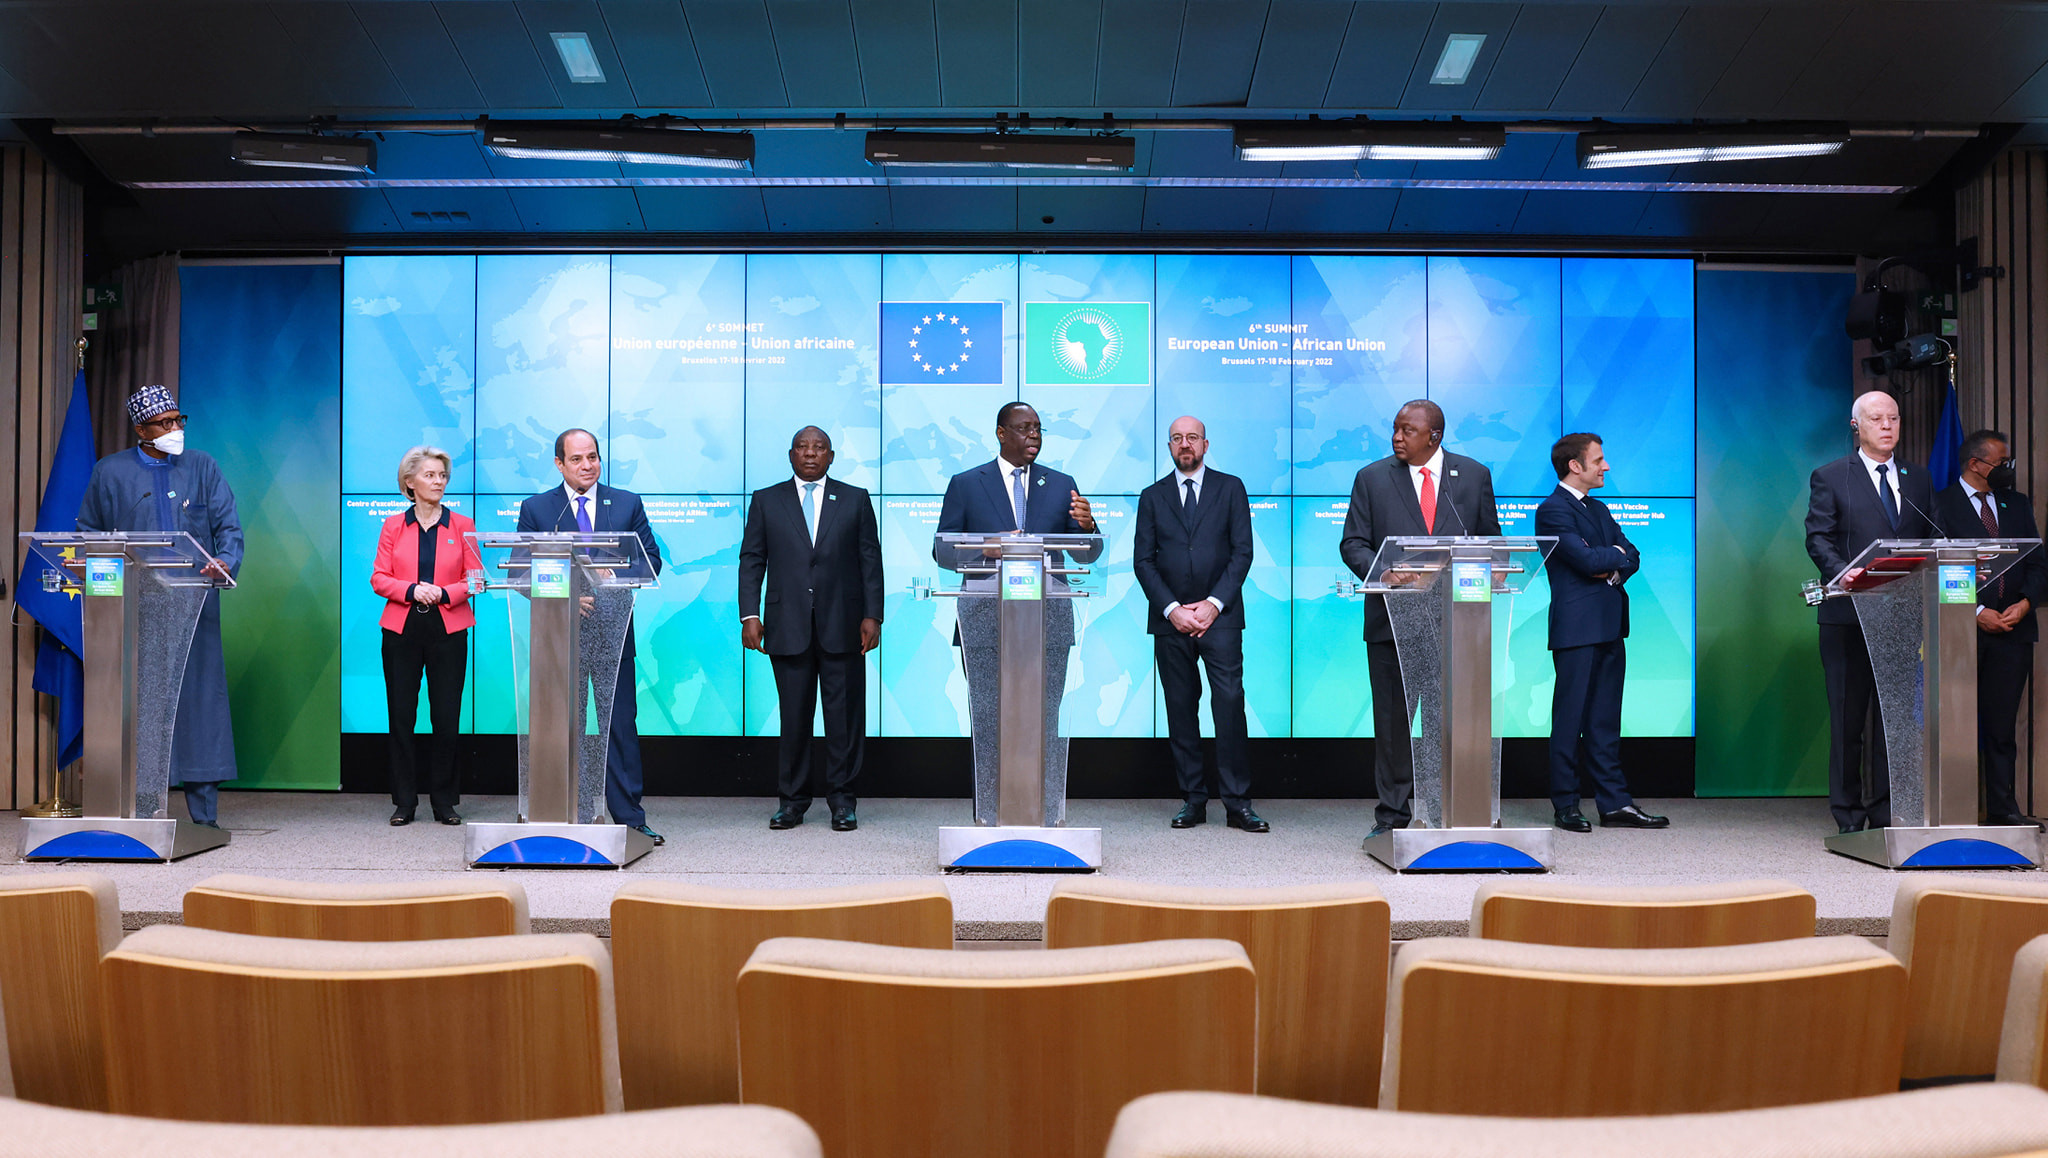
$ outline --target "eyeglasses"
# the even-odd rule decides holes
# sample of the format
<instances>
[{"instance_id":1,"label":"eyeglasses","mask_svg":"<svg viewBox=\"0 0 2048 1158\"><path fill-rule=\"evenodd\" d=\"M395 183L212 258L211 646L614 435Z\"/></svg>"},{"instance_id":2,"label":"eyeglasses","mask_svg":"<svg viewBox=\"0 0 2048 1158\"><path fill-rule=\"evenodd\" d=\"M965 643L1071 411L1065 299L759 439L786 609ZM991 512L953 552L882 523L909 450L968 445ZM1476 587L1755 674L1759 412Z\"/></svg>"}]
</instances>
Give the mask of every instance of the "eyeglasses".
<instances>
[{"instance_id":1,"label":"eyeglasses","mask_svg":"<svg viewBox=\"0 0 2048 1158\"><path fill-rule=\"evenodd\" d=\"M1169 445L1182 445L1205 441L1205 435L1197 434L1178 433L1169 436Z\"/></svg>"},{"instance_id":2,"label":"eyeglasses","mask_svg":"<svg viewBox=\"0 0 2048 1158\"><path fill-rule=\"evenodd\" d=\"M189 421L189 415L182 415L163 416L139 424L142 429L178 430L186 427Z\"/></svg>"}]
</instances>

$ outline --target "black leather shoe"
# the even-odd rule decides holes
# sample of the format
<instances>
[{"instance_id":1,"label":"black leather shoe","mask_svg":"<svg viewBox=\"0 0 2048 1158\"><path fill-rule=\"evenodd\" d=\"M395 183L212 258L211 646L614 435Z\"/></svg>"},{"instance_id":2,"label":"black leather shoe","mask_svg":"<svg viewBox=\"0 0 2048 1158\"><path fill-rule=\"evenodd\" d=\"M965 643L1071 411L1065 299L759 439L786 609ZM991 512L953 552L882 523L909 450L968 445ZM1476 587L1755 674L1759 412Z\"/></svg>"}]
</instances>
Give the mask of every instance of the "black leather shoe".
<instances>
[{"instance_id":1,"label":"black leather shoe","mask_svg":"<svg viewBox=\"0 0 2048 1158\"><path fill-rule=\"evenodd\" d=\"M2002 816L1989 816L1985 822L1987 826L2039 828L2036 822L2022 815L2014 814Z\"/></svg>"},{"instance_id":2,"label":"black leather shoe","mask_svg":"<svg viewBox=\"0 0 2048 1158\"><path fill-rule=\"evenodd\" d=\"M1226 822L1228 827L1252 833L1266 833L1270 831L1270 824L1248 807L1240 811L1226 809Z\"/></svg>"},{"instance_id":3,"label":"black leather shoe","mask_svg":"<svg viewBox=\"0 0 2048 1158\"><path fill-rule=\"evenodd\" d=\"M853 808L833 811L831 819L831 830L837 832L853 831L859 827L856 813Z\"/></svg>"},{"instance_id":4,"label":"black leather shoe","mask_svg":"<svg viewBox=\"0 0 2048 1158\"><path fill-rule=\"evenodd\" d=\"M1860 831L1859 827L1847 825L1838 825L1838 835L1845 835Z\"/></svg>"},{"instance_id":5,"label":"black leather shoe","mask_svg":"<svg viewBox=\"0 0 2048 1158\"><path fill-rule=\"evenodd\" d=\"M786 807L778 809L769 822L769 829L774 830L783 830L792 829L803 823L803 812Z\"/></svg>"},{"instance_id":6,"label":"black leather shoe","mask_svg":"<svg viewBox=\"0 0 2048 1158\"><path fill-rule=\"evenodd\" d=\"M1557 828L1574 833L1590 833L1592 826L1579 809L1575 807L1564 810L1554 810L1554 823Z\"/></svg>"},{"instance_id":7,"label":"black leather shoe","mask_svg":"<svg viewBox=\"0 0 2048 1158\"><path fill-rule=\"evenodd\" d=\"M464 822L463 817L458 813L451 811L445 815L441 815L436 817L437 822L444 825L453 826L461 826Z\"/></svg>"},{"instance_id":8,"label":"black leather shoe","mask_svg":"<svg viewBox=\"0 0 2048 1158\"><path fill-rule=\"evenodd\" d=\"M1668 817L1649 814L1634 805L1630 805L1615 811L1601 813L1601 823L1603 827L1618 827L1648 829L1660 829L1670 827Z\"/></svg>"},{"instance_id":9,"label":"black leather shoe","mask_svg":"<svg viewBox=\"0 0 2048 1158\"><path fill-rule=\"evenodd\" d=\"M665 837L644 823L635 827L635 831L649 838L655 846L661 846L665 844Z\"/></svg>"},{"instance_id":10,"label":"black leather shoe","mask_svg":"<svg viewBox=\"0 0 2048 1158\"><path fill-rule=\"evenodd\" d=\"M1170 821L1171 827L1175 829L1184 829L1207 823L1206 802L1200 804L1192 803L1185 803Z\"/></svg>"},{"instance_id":11,"label":"black leather shoe","mask_svg":"<svg viewBox=\"0 0 2048 1158\"><path fill-rule=\"evenodd\" d=\"M413 819L413 814L395 808L389 819L389 825L395 827L409 825Z\"/></svg>"}]
</instances>

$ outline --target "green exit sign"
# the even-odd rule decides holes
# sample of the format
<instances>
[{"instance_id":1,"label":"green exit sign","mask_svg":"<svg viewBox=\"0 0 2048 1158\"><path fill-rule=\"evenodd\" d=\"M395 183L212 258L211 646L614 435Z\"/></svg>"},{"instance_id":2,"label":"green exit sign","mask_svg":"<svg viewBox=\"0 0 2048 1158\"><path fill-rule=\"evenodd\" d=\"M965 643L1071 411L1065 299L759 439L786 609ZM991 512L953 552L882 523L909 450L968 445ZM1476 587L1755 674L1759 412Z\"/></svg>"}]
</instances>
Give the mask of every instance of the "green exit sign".
<instances>
[{"instance_id":1,"label":"green exit sign","mask_svg":"<svg viewBox=\"0 0 2048 1158\"><path fill-rule=\"evenodd\" d=\"M89 310L119 308L122 303L119 283L105 283L97 285L87 286L84 291L84 306Z\"/></svg>"}]
</instances>

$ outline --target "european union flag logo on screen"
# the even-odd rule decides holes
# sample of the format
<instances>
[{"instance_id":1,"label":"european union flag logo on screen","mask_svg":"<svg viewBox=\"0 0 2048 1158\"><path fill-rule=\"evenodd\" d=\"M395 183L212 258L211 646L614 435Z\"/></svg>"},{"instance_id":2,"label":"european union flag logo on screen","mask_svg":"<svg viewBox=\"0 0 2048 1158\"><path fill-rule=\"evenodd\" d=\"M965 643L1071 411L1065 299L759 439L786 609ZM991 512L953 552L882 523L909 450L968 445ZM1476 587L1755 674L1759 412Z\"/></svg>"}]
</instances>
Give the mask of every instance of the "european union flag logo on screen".
<instances>
[{"instance_id":1,"label":"european union flag logo on screen","mask_svg":"<svg viewBox=\"0 0 2048 1158\"><path fill-rule=\"evenodd\" d=\"M881 381L885 384L956 382L975 384L999 384L1002 380L1002 302L882 302L881 307Z\"/></svg>"}]
</instances>

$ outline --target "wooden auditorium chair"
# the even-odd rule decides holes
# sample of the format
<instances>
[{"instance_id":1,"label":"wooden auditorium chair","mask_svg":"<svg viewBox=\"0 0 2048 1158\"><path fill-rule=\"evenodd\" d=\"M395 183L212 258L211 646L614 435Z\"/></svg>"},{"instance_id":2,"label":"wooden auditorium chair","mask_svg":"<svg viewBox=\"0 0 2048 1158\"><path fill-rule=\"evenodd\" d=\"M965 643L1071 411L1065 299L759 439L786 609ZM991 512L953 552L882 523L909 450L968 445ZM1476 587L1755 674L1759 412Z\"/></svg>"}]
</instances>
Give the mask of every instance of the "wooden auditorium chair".
<instances>
[{"instance_id":1,"label":"wooden auditorium chair","mask_svg":"<svg viewBox=\"0 0 2048 1158\"><path fill-rule=\"evenodd\" d=\"M1696 949L1588 949L1462 938L1410 941L1396 956L1392 973L1380 1107L1413 1111L1529 1117L1594 1117L1749 1109L1870 1095L1897 1090L1904 1025L1905 970L1894 957L1862 938L1845 936Z\"/></svg>"},{"instance_id":2,"label":"wooden auditorium chair","mask_svg":"<svg viewBox=\"0 0 2048 1158\"><path fill-rule=\"evenodd\" d=\"M2000 1063L2000 1039L2015 954L2031 940L2048 933L2048 884L2004 877L1927 876L1902 880L1895 895L1888 947L1908 968L1907 1031L1902 1077L1910 1082L1953 1076L1990 1075Z\"/></svg>"},{"instance_id":3,"label":"wooden auditorium chair","mask_svg":"<svg viewBox=\"0 0 2048 1158\"><path fill-rule=\"evenodd\" d=\"M2048 934L2029 941L2017 953L2011 965L1995 1071L1996 1080L2048 1088L2048 993Z\"/></svg>"},{"instance_id":4,"label":"wooden auditorium chair","mask_svg":"<svg viewBox=\"0 0 2048 1158\"><path fill-rule=\"evenodd\" d=\"M951 949L954 929L950 893L935 880L907 880L810 889L736 889L654 881L630 883L618 890L611 908L611 948L619 1005L631 1012L618 1027L626 1108L633 1109L739 1100L736 983L741 969L760 942L776 937L799 936L930 949Z\"/></svg>"},{"instance_id":5,"label":"wooden auditorium chair","mask_svg":"<svg viewBox=\"0 0 2048 1158\"><path fill-rule=\"evenodd\" d=\"M741 1100L791 1109L817 1130L832 1158L975 1155L979 1158L1099 1158L1120 1106L1141 1094L1170 1090L1252 1091L1256 1034L1256 995L1252 965L1239 944L1220 940L1178 940L1080 949L966 953L780 937L761 944L739 976Z\"/></svg>"},{"instance_id":6,"label":"wooden auditorium chair","mask_svg":"<svg viewBox=\"0 0 2048 1158\"><path fill-rule=\"evenodd\" d=\"M1504 1158L1865 1158L1997 1158L2048 1150L2048 1093L2019 1086L1978 1084L1878 1096L1818 1105L1652 1117L1552 1119L1477 1117L1365 1110L1226 1094L1164 1093L1137 1099L1120 1113L1105 1158Z\"/></svg>"},{"instance_id":7,"label":"wooden auditorium chair","mask_svg":"<svg viewBox=\"0 0 2048 1158\"><path fill-rule=\"evenodd\" d=\"M485 882L466 877L458 880L382 883L319 883L227 874L204 879L184 894L183 919L187 926L242 934L340 941L407 941L524 934L531 931L526 893L519 883Z\"/></svg>"},{"instance_id":8,"label":"wooden auditorium chair","mask_svg":"<svg viewBox=\"0 0 2048 1158\"><path fill-rule=\"evenodd\" d=\"M423 1125L518 1121L597 1114L621 1109L609 959L599 941L584 933L394 942L352 942L263 937L160 925L132 935L100 964L106 1004L110 1106L115 1113L202 1121L313 1125Z\"/></svg>"},{"instance_id":9,"label":"wooden auditorium chair","mask_svg":"<svg viewBox=\"0 0 2048 1158\"><path fill-rule=\"evenodd\" d=\"M1220 888L1155 884L1105 878L1078 877L1061 880L1052 891L1045 918L1045 946L1056 949L1170 939L1217 938L1238 942L1245 950L1258 980L1257 1092L1277 1097L1367 1106L1377 1102L1390 945L1389 904L1371 882L1353 882L1260 888Z\"/></svg>"},{"instance_id":10,"label":"wooden auditorium chair","mask_svg":"<svg viewBox=\"0 0 2048 1158\"><path fill-rule=\"evenodd\" d=\"M1594 948L1693 948L1813 937L1816 925L1816 901L1812 894L1788 882L1763 880L1680 886L1591 886L1533 879L1485 883L1475 893L1470 924L1471 936L1496 940Z\"/></svg>"},{"instance_id":11,"label":"wooden auditorium chair","mask_svg":"<svg viewBox=\"0 0 2048 1158\"><path fill-rule=\"evenodd\" d=\"M0 1158L85 1158L104 1154L157 1158L562 1158L580 1153L607 1158L822 1158L816 1135L796 1116L767 1107L701 1107L529 1123L391 1128L225 1124L163 1121L57 1109L0 1098Z\"/></svg>"},{"instance_id":12,"label":"wooden auditorium chair","mask_svg":"<svg viewBox=\"0 0 2048 1158\"><path fill-rule=\"evenodd\" d=\"M4 1005L5 1036L12 1058L12 1092L21 1098L60 1106L101 1110L107 1108L102 1003L99 985L100 959L122 941L121 913L115 883L99 873L16 873L0 879L0 1005Z\"/></svg>"}]
</instances>

